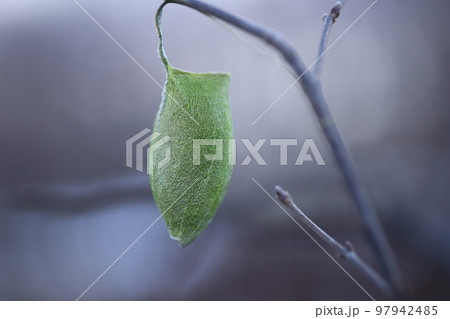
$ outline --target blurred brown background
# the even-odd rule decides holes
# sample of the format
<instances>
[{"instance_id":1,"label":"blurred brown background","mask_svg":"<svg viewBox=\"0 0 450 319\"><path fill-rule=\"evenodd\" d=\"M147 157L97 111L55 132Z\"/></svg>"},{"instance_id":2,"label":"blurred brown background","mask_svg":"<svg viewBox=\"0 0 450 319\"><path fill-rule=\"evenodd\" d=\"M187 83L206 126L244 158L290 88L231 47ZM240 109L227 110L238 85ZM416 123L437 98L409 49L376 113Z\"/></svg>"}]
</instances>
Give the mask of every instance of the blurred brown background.
<instances>
[{"instance_id":1,"label":"blurred brown background","mask_svg":"<svg viewBox=\"0 0 450 319\"><path fill-rule=\"evenodd\" d=\"M125 141L144 128L152 128L162 90L71 0L1 0L0 5L0 300L75 300L159 215L152 198L147 175L125 166ZM359 219L303 93L295 85L253 127L251 123L292 83L293 78L240 41L216 22L188 8L169 4L163 18L166 52L174 66L198 72L223 71L232 72L230 92L235 138L248 138L254 143L260 138L313 138L328 165L293 165L301 147L289 147L289 166L279 167L279 148L267 144L260 150L268 166L236 166L227 194L213 222L194 243L183 249L170 239L161 219L82 299L93 300L368 300L366 296L251 179L253 177L270 192L278 184L289 190L299 206L338 241L351 240L362 257L376 267L376 263L364 237ZM450 144L450 123L448 1L380 1L328 51L323 77L323 89L400 261L406 281L408 299L450 299ZM307 64L314 62L322 25L321 15L330 9L335 0L232 0L207 0L224 9L279 31L297 48ZM80 0L80 4L161 84L165 81L164 68L156 52L157 40L153 17L160 1L120 1ZM334 41L373 1L349 1L333 29L330 41ZM346 267L377 300L384 296L355 270ZM248 155L238 142L238 164ZM250 40L268 52L266 46Z\"/></svg>"}]
</instances>

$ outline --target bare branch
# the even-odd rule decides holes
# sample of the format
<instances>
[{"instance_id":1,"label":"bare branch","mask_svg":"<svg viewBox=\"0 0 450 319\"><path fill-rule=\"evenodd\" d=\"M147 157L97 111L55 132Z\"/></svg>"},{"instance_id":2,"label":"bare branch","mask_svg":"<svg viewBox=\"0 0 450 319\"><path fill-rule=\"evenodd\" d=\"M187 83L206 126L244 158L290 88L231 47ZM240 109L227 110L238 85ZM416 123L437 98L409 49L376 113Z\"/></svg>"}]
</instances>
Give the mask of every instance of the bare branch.
<instances>
[{"instance_id":1,"label":"bare branch","mask_svg":"<svg viewBox=\"0 0 450 319\"><path fill-rule=\"evenodd\" d=\"M297 76L297 80L302 87L317 117L325 136L329 143L336 161L359 213L365 231L381 266L389 281L400 290L400 275L396 259L388 242L379 220L359 179L355 166L333 118L323 94L319 81L314 72L309 72L295 50L280 34L249 21L238 17L206 3L196 0L166 0L160 8L171 2L189 7L207 15L215 17L251 34L265 42L276 49L294 71Z\"/></svg>"},{"instance_id":2,"label":"bare branch","mask_svg":"<svg viewBox=\"0 0 450 319\"><path fill-rule=\"evenodd\" d=\"M318 53L318 56L314 71L318 78L322 70L325 58L324 56L326 52L329 37L332 27L336 20L339 16L342 8L347 1L343 0L341 1L337 1L335 5L332 8L329 14L324 14L323 21L324 21L324 25L321 36Z\"/></svg>"},{"instance_id":3,"label":"bare branch","mask_svg":"<svg viewBox=\"0 0 450 319\"><path fill-rule=\"evenodd\" d=\"M392 285L381 276L358 256L354 249L352 244L348 241L345 244L345 246L342 245L324 231L310 219L297 207L289 193L277 185L275 188L278 200L290 210L298 215L303 223L323 240L335 253L338 258L351 264L362 272L386 294L389 298L396 298L396 293Z\"/></svg>"}]
</instances>

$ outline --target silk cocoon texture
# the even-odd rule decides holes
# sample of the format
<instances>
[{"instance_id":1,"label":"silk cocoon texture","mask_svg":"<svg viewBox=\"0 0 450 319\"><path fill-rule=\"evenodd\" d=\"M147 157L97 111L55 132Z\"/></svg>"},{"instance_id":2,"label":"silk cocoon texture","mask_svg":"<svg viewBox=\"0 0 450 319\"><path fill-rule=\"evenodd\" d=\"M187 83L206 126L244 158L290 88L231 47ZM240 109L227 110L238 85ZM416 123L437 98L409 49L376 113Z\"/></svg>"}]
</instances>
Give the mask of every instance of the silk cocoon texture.
<instances>
[{"instance_id":1,"label":"silk cocoon texture","mask_svg":"<svg viewBox=\"0 0 450 319\"><path fill-rule=\"evenodd\" d=\"M160 107L154 123L154 132L158 132L162 136L153 140L150 147L163 137L167 135L171 139L165 144L149 153L149 165L153 165L153 173L150 178L154 199L167 226L170 236L182 246L186 246L199 236L206 226L210 223L224 196L232 173L232 167L229 163L229 157L233 151L229 146L229 141L232 137L232 125L228 95L230 76L225 73L193 73L174 68L169 63L162 48L162 37L159 29L160 9L157 15L157 26L160 37L160 55L166 67L167 77ZM215 145L201 145L200 150L200 165L194 165L193 150L194 139L213 140L220 140L222 144L222 156L220 160L207 160L203 154L216 154L217 150ZM170 161L158 169L158 163L165 159L168 146L170 150Z\"/></svg>"}]
</instances>

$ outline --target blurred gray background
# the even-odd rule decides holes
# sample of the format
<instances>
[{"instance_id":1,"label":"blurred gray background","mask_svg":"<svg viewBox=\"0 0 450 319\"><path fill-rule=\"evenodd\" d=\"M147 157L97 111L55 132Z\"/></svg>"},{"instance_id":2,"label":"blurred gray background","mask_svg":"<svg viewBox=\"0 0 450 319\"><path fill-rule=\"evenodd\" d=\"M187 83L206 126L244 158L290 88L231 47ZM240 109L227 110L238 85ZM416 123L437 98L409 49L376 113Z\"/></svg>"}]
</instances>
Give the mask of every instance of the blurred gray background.
<instances>
[{"instance_id":1,"label":"blurred gray background","mask_svg":"<svg viewBox=\"0 0 450 319\"><path fill-rule=\"evenodd\" d=\"M147 175L125 166L125 141L144 128L152 128L162 91L72 0L1 0L0 5L0 300L75 300L159 215L152 198ZM251 123L292 83L293 78L231 34L218 23L188 8L169 4L162 19L166 51L173 66L197 72L226 71L232 74L230 92L235 138L248 138L254 143L260 138L313 138L328 165L293 166L301 146L289 148L289 166L279 166L279 148L266 143L260 151L268 166L236 166L225 198L212 223L194 243L183 249L170 239L162 219L82 297L87 300L368 300L366 296L251 179L253 177L270 192L278 184L289 190L299 206L338 241L351 240L362 257L377 268L354 207L304 94L295 85L253 127ZM398 257L406 282L406 299L450 299L450 122L448 0L380 1L328 51L323 77L323 90ZM208 0L224 9L279 31L298 49L307 65L315 60L322 23L321 16L331 8L335 0ZM160 1L152 0L110 1L84 0L78 1L161 85L165 80L164 68L156 52L157 40L153 17ZM334 41L373 1L349 1L333 29L330 41ZM384 296L358 272L345 266L377 300ZM238 164L248 155L242 144L238 143ZM249 38L255 45L272 54L268 48Z\"/></svg>"}]
</instances>

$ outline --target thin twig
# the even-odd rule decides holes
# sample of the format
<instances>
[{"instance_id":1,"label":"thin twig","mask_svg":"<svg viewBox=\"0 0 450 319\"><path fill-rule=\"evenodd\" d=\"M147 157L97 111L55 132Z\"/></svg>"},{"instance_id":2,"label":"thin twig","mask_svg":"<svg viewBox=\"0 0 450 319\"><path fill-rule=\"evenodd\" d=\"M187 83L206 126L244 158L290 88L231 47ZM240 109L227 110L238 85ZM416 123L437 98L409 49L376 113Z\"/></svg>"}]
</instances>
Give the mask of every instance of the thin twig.
<instances>
[{"instance_id":1,"label":"thin twig","mask_svg":"<svg viewBox=\"0 0 450 319\"><path fill-rule=\"evenodd\" d=\"M249 48L254 51L261 56L272 63L280 69L286 72L295 77L296 77L295 73L292 70L276 57L268 53L262 48L252 43L233 29L233 27L219 19L212 17L214 20Z\"/></svg>"},{"instance_id":2,"label":"thin twig","mask_svg":"<svg viewBox=\"0 0 450 319\"><path fill-rule=\"evenodd\" d=\"M371 267L360 258L355 251L352 244L348 241L345 244L345 246L342 245L318 226L301 211L296 205L289 193L279 186L275 186L277 197L280 202L293 212L297 213L303 223L323 240L328 246L334 250L337 257L344 261L346 261L361 271L386 294L389 298L395 298L396 296L395 290L390 283L381 276Z\"/></svg>"},{"instance_id":3,"label":"thin twig","mask_svg":"<svg viewBox=\"0 0 450 319\"><path fill-rule=\"evenodd\" d=\"M299 82L311 104L320 124L325 136L329 143L336 161L359 213L366 233L384 273L392 284L400 291L400 275L396 259L388 242L379 220L359 179L355 166L337 127L322 92L321 86L315 73L309 72L295 50L280 34L262 27L252 22L238 17L206 3L196 0L167 0L161 5L164 6L169 3L175 3L189 7L207 15L216 17L263 40L279 52L298 77Z\"/></svg>"},{"instance_id":4,"label":"thin twig","mask_svg":"<svg viewBox=\"0 0 450 319\"><path fill-rule=\"evenodd\" d=\"M316 63L314 71L317 77L320 77L320 74L323 68L325 57L324 57L327 47L329 37L332 27L339 16L342 8L346 2L345 0L341 1L337 1L335 5L331 9L329 14L324 14L323 21L324 21L324 25L321 36L318 53L318 59Z\"/></svg>"}]
</instances>

